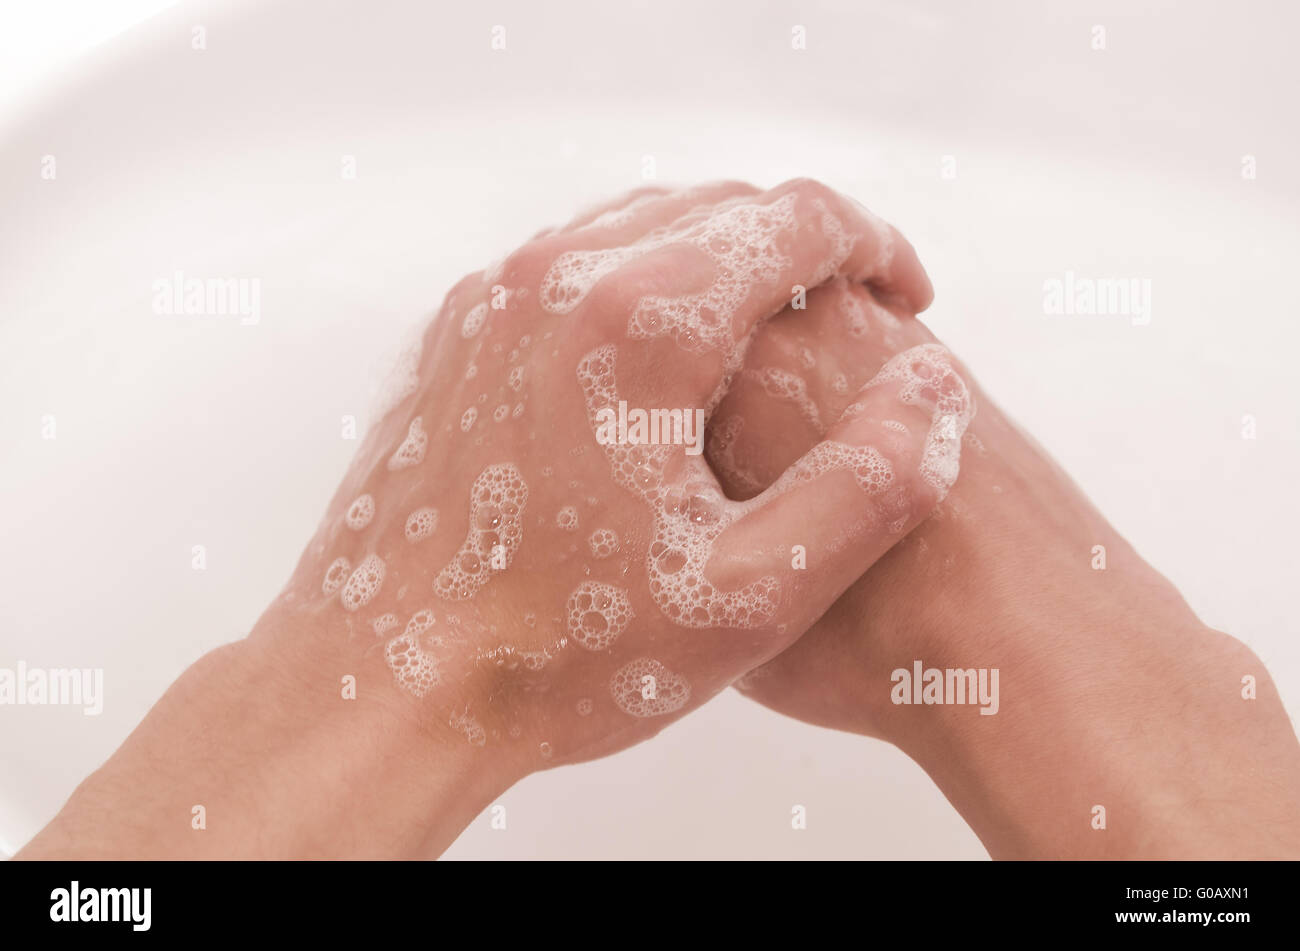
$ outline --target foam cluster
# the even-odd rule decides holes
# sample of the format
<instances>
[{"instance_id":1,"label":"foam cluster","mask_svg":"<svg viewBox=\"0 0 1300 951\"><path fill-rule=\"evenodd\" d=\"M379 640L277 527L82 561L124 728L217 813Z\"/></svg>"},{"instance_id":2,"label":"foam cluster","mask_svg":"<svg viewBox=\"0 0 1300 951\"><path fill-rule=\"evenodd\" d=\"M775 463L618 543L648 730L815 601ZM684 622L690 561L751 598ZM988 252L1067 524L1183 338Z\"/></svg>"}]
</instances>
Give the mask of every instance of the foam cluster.
<instances>
[{"instance_id":1,"label":"foam cluster","mask_svg":"<svg viewBox=\"0 0 1300 951\"><path fill-rule=\"evenodd\" d=\"M842 297L841 313L845 322L847 330L850 336L861 339L867 337L871 330L871 326L864 301L851 291L846 289Z\"/></svg>"},{"instance_id":2,"label":"foam cluster","mask_svg":"<svg viewBox=\"0 0 1300 951\"><path fill-rule=\"evenodd\" d=\"M471 406L463 412L460 422L460 428L462 432L469 432L477 419L478 411L476 407Z\"/></svg>"},{"instance_id":3,"label":"foam cluster","mask_svg":"<svg viewBox=\"0 0 1300 951\"><path fill-rule=\"evenodd\" d=\"M588 543L593 557L601 560L610 557L619 549L619 538L616 532L607 528L601 528L592 532L588 539Z\"/></svg>"},{"instance_id":4,"label":"foam cluster","mask_svg":"<svg viewBox=\"0 0 1300 951\"><path fill-rule=\"evenodd\" d=\"M399 686L418 697L423 697L432 687L442 682L439 662L433 654L421 647L418 638L409 636L404 633L390 640L385 647L385 658Z\"/></svg>"},{"instance_id":5,"label":"foam cluster","mask_svg":"<svg viewBox=\"0 0 1300 951\"><path fill-rule=\"evenodd\" d=\"M352 567L350 560L342 556L335 559L327 569L322 584L322 591L327 596L333 595L341 588L351 573Z\"/></svg>"},{"instance_id":6,"label":"foam cluster","mask_svg":"<svg viewBox=\"0 0 1300 951\"><path fill-rule=\"evenodd\" d=\"M583 582L570 594L566 606L568 636L581 647L590 651L602 651L610 647L626 629L634 614L625 590L606 583L588 580Z\"/></svg>"},{"instance_id":7,"label":"foam cluster","mask_svg":"<svg viewBox=\"0 0 1300 951\"><path fill-rule=\"evenodd\" d=\"M451 712L448 723L451 728L464 735L468 743L473 746L481 747L486 744L486 732L482 725L467 710L461 713Z\"/></svg>"},{"instance_id":8,"label":"foam cluster","mask_svg":"<svg viewBox=\"0 0 1300 951\"><path fill-rule=\"evenodd\" d=\"M781 249L781 238L796 230L795 193L789 193L771 203L722 203L704 216L691 217L652 231L631 245L594 250L565 252L555 260L543 278L539 292L542 306L552 313L565 314L578 307L600 280L626 264L667 246L687 245L705 254L714 265L712 284L702 291L671 298L649 294L637 300L628 319L628 335L636 339L673 335L678 345L690 351L721 350L730 370L738 367L744 351L736 345L735 318L755 284L773 285L792 262Z\"/></svg>"},{"instance_id":9,"label":"foam cluster","mask_svg":"<svg viewBox=\"0 0 1300 951\"><path fill-rule=\"evenodd\" d=\"M778 583L774 577L767 576L733 591L719 591L707 581L704 571L717 538L746 508L742 505L728 505L716 490L711 472L701 456L685 456L686 478L671 482L664 476L665 465L676 447L668 445L610 443L603 445L615 482L644 499L654 518L654 536L646 557L650 592L665 615L674 622L689 627L754 627L768 620L775 612ZM618 406L615 371L616 347L606 344L588 353L579 363L577 372L594 432L599 426L599 410Z\"/></svg>"},{"instance_id":10,"label":"foam cluster","mask_svg":"<svg viewBox=\"0 0 1300 951\"><path fill-rule=\"evenodd\" d=\"M819 434L825 432L817 405L808 392L807 382L798 375L777 367L765 367L759 370L747 369L742 372L741 377L759 385L767 395L775 399L794 403L807 423Z\"/></svg>"},{"instance_id":11,"label":"foam cluster","mask_svg":"<svg viewBox=\"0 0 1300 951\"><path fill-rule=\"evenodd\" d=\"M556 523L559 528L565 531L571 532L576 531L579 525L579 517L577 509L572 506L564 506L558 512L556 518Z\"/></svg>"},{"instance_id":12,"label":"foam cluster","mask_svg":"<svg viewBox=\"0 0 1300 951\"><path fill-rule=\"evenodd\" d=\"M894 473L891 464L878 450L870 446L853 446L838 442L826 441L816 445L793 465L778 481L775 486L778 491L787 490L794 485L806 484L830 472L846 469L851 470L859 487L870 495L883 494L894 482Z\"/></svg>"},{"instance_id":13,"label":"foam cluster","mask_svg":"<svg viewBox=\"0 0 1300 951\"><path fill-rule=\"evenodd\" d=\"M355 611L372 600L382 585L386 572L385 562L377 555L371 554L365 557L348 578L340 594L341 603L346 610Z\"/></svg>"},{"instance_id":14,"label":"foam cluster","mask_svg":"<svg viewBox=\"0 0 1300 951\"><path fill-rule=\"evenodd\" d=\"M461 336L466 339L474 337L481 329L488 315L488 303L482 302L470 309L463 319L461 327Z\"/></svg>"},{"instance_id":15,"label":"foam cluster","mask_svg":"<svg viewBox=\"0 0 1300 951\"><path fill-rule=\"evenodd\" d=\"M470 598L488 582L494 573L508 568L522 540L523 513L527 505L528 489L520 472L512 463L490 465L482 471L471 486L469 526L465 540L451 560L439 573L433 585L436 594L447 600L464 600Z\"/></svg>"},{"instance_id":16,"label":"foam cluster","mask_svg":"<svg viewBox=\"0 0 1300 951\"><path fill-rule=\"evenodd\" d=\"M417 416L410 423L406 437L402 443L388 460L387 467L390 471L396 471L414 466L423 462L427 450L428 434L422 429L422 417Z\"/></svg>"},{"instance_id":17,"label":"foam cluster","mask_svg":"<svg viewBox=\"0 0 1300 951\"><path fill-rule=\"evenodd\" d=\"M421 609L413 614L408 621L403 633L405 636L417 639L432 627L436 621L436 617L430 609Z\"/></svg>"},{"instance_id":18,"label":"foam cluster","mask_svg":"<svg viewBox=\"0 0 1300 951\"><path fill-rule=\"evenodd\" d=\"M345 522L348 528L359 531L367 526L373 518L375 511L375 503L373 497L369 493L365 493L355 499L349 507L345 515Z\"/></svg>"},{"instance_id":19,"label":"foam cluster","mask_svg":"<svg viewBox=\"0 0 1300 951\"><path fill-rule=\"evenodd\" d=\"M820 265L811 282L811 286L820 286L836 273L852 252L857 240L855 236L846 231L840 219L828 208L823 200L816 199L811 203L820 215L820 222L823 234L828 240L831 246L831 253ZM868 219L879 237L882 232L888 236L888 227L872 214Z\"/></svg>"},{"instance_id":20,"label":"foam cluster","mask_svg":"<svg viewBox=\"0 0 1300 951\"><path fill-rule=\"evenodd\" d=\"M943 499L959 475L962 437L975 413L975 406L964 380L953 370L950 353L940 344L924 344L902 352L891 358L874 378L867 384L868 388L896 380L900 383L899 398L905 404L932 408L931 424L922 453L920 475Z\"/></svg>"},{"instance_id":21,"label":"foam cluster","mask_svg":"<svg viewBox=\"0 0 1300 951\"><path fill-rule=\"evenodd\" d=\"M690 686L684 677L673 673L656 660L648 658L638 658L618 669L612 677L609 685L612 698L618 707L630 715L641 718L665 715L681 709L690 699Z\"/></svg>"},{"instance_id":22,"label":"foam cluster","mask_svg":"<svg viewBox=\"0 0 1300 951\"><path fill-rule=\"evenodd\" d=\"M408 542L416 543L432 535L437 528L438 518L438 513L436 509L431 507L422 507L412 512L407 519L404 526L404 533Z\"/></svg>"}]
</instances>

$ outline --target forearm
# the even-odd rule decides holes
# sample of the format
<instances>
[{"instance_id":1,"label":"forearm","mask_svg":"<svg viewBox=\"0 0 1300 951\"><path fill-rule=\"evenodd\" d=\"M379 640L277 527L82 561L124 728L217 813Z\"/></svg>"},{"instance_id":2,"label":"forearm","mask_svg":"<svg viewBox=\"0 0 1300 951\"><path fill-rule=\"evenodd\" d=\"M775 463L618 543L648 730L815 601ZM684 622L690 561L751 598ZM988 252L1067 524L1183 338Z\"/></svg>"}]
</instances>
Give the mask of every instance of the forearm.
<instances>
[{"instance_id":1,"label":"forearm","mask_svg":"<svg viewBox=\"0 0 1300 951\"><path fill-rule=\"evenodd\" d=\"M1157 632L1137 626L1078 633L1088 648L1056 661L1042 655L1020 659L1002 673L1002 708L995 717L968 716L970 709L933 707L934 721L905 738L902 745L930 774L996 858L1300 858L1300 747L1273 684L1257 657L1233 638L1198 626ZM1144 650L1112 652L1105 644L1143 638ZM1243 697L1242 677L1255 677L1255 699Z\"/></svg>"},{"instance_id":2,"label":"forearm","mask_svg":"<svg viewBox=\"0 0 1300 951\"><path fill-rule=\"evenodd\" d=\"M137 858L436 857L483 808L515 779L491 754L416 718L416 706L392 690L387 671L362 661L313 663L311 674L296 668L264 641L254 638L211 651L180 677L115 754L79 787L53 822L19 853L19 858ZM356 699L344 699L343 675L357 676Z\"/></svg>"}]
</instances>

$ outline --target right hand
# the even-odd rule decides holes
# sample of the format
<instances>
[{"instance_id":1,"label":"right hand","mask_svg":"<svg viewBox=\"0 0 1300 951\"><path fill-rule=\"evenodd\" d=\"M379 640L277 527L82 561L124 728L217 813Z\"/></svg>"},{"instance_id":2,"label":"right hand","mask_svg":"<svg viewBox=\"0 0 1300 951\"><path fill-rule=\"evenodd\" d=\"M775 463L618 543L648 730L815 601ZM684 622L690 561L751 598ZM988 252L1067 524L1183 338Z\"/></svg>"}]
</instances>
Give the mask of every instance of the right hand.
<instances>
[{"instance_id":1,"label":"right hand","mask_svg":"<svg viewBox=\"0 0 1300 951\"><path fill-rule=\"evenodd\" d=\"M1176 853L1191 840L1207 855L1206 836L1221 828L1220 852L1235 854L1299 850L1300 751L1274 686L1259 660L1242 643L1202 625L1173 586L1135 552L1036 443L1002 414L963 367L978 409L962 446L960 479L933 515L891 549L797 643L738 682L746 696L798 719L894 742L926 768L996 855ZM809 294L807 311L782 314L765 325L747 355L745 368L710 423L717 437L735 430L733 439L711 441L711 461L728 493L741 499L760 489L819 437L815 420L835 420L858 387L897 352L936 340L905 306L885 309L865 286L838 280ZM921 660L925 668L1000 668L1001 710L981 716L976 706L894 704L891 673ZM1090 835L1090 809L1107 804L1113 813L1110 836ZM774 399L791 375L806 380L807 402ZM1244 675L1257 678L1258 700L1242 699ZM1186 836L1173 827L1195 825Z\"/></svg>"}]
</instances>

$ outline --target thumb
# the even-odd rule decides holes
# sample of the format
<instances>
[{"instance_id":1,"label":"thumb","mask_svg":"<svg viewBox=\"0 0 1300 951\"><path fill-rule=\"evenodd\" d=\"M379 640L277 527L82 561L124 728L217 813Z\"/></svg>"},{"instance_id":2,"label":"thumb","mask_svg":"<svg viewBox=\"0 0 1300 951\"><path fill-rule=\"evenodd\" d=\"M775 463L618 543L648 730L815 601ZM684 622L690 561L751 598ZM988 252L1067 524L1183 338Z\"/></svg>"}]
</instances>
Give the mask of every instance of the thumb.
<instances>
[{"instance_id":1,"label":"thumb","mask_svg":"<svg viewBox=\"0 0 1300 951\"><path fill-rule=\"evenodd\" d=\"M821 442L799 459L767 490L742 505L748 508L718 540L709 568L730 577L772 576L779 584L779 601L773 623L797 636L818 619L832 603L899 539L928 516L944 497L958 475L962 437L976 409L968 388L954 367L954 357L940 344L924 344L897 354L864 387Z\"/></svg>"}]
</instances>

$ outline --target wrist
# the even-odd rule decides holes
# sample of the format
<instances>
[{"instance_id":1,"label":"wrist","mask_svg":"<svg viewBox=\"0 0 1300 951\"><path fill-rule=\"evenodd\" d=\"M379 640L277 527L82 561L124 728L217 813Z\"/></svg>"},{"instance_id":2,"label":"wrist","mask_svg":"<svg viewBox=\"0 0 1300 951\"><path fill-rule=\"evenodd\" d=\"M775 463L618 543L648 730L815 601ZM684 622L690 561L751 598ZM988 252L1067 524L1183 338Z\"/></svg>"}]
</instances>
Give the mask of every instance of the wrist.
<instances>
[{"instance_id":1,"label":"wrist","mask_svg":"<svg viewBox=\"0 0 1300 951\"><path fill-rule=\"evenodd\" d=\"M180 677L111 759L79 787L55 821L24 850L22 857L183 858L354 858L433 857L441 853L479 812L524 774L521 769L425 717L420 703L396 690L381 654L363 655L359 649L317 650L321 640L290 629L299 622L268 613L250 638L206 654Z\"/></svg>"},{"instance_id":2,"label":"wrist","mask_svg":"<svg viewBox=\"0 0 1300 951\"><path fill-rule=\"evenodd\" d=\"M1072 632L1044 631L1011 642L1031 646L1028 654L1008 658L1001 673L1002 704L997 716L961 717L955 708L943 708L927 727L911 730L898 744L932 776L996 858L1236 858L1300 855L1300 748L1273 685L1259 660L1242 643L1192 621L1175 625L1166 617L1148 624L1115 618L1077 625ZM1255 677L1255 699L1243 697L1243 676Z\"/></svg>"}]
</instances>

